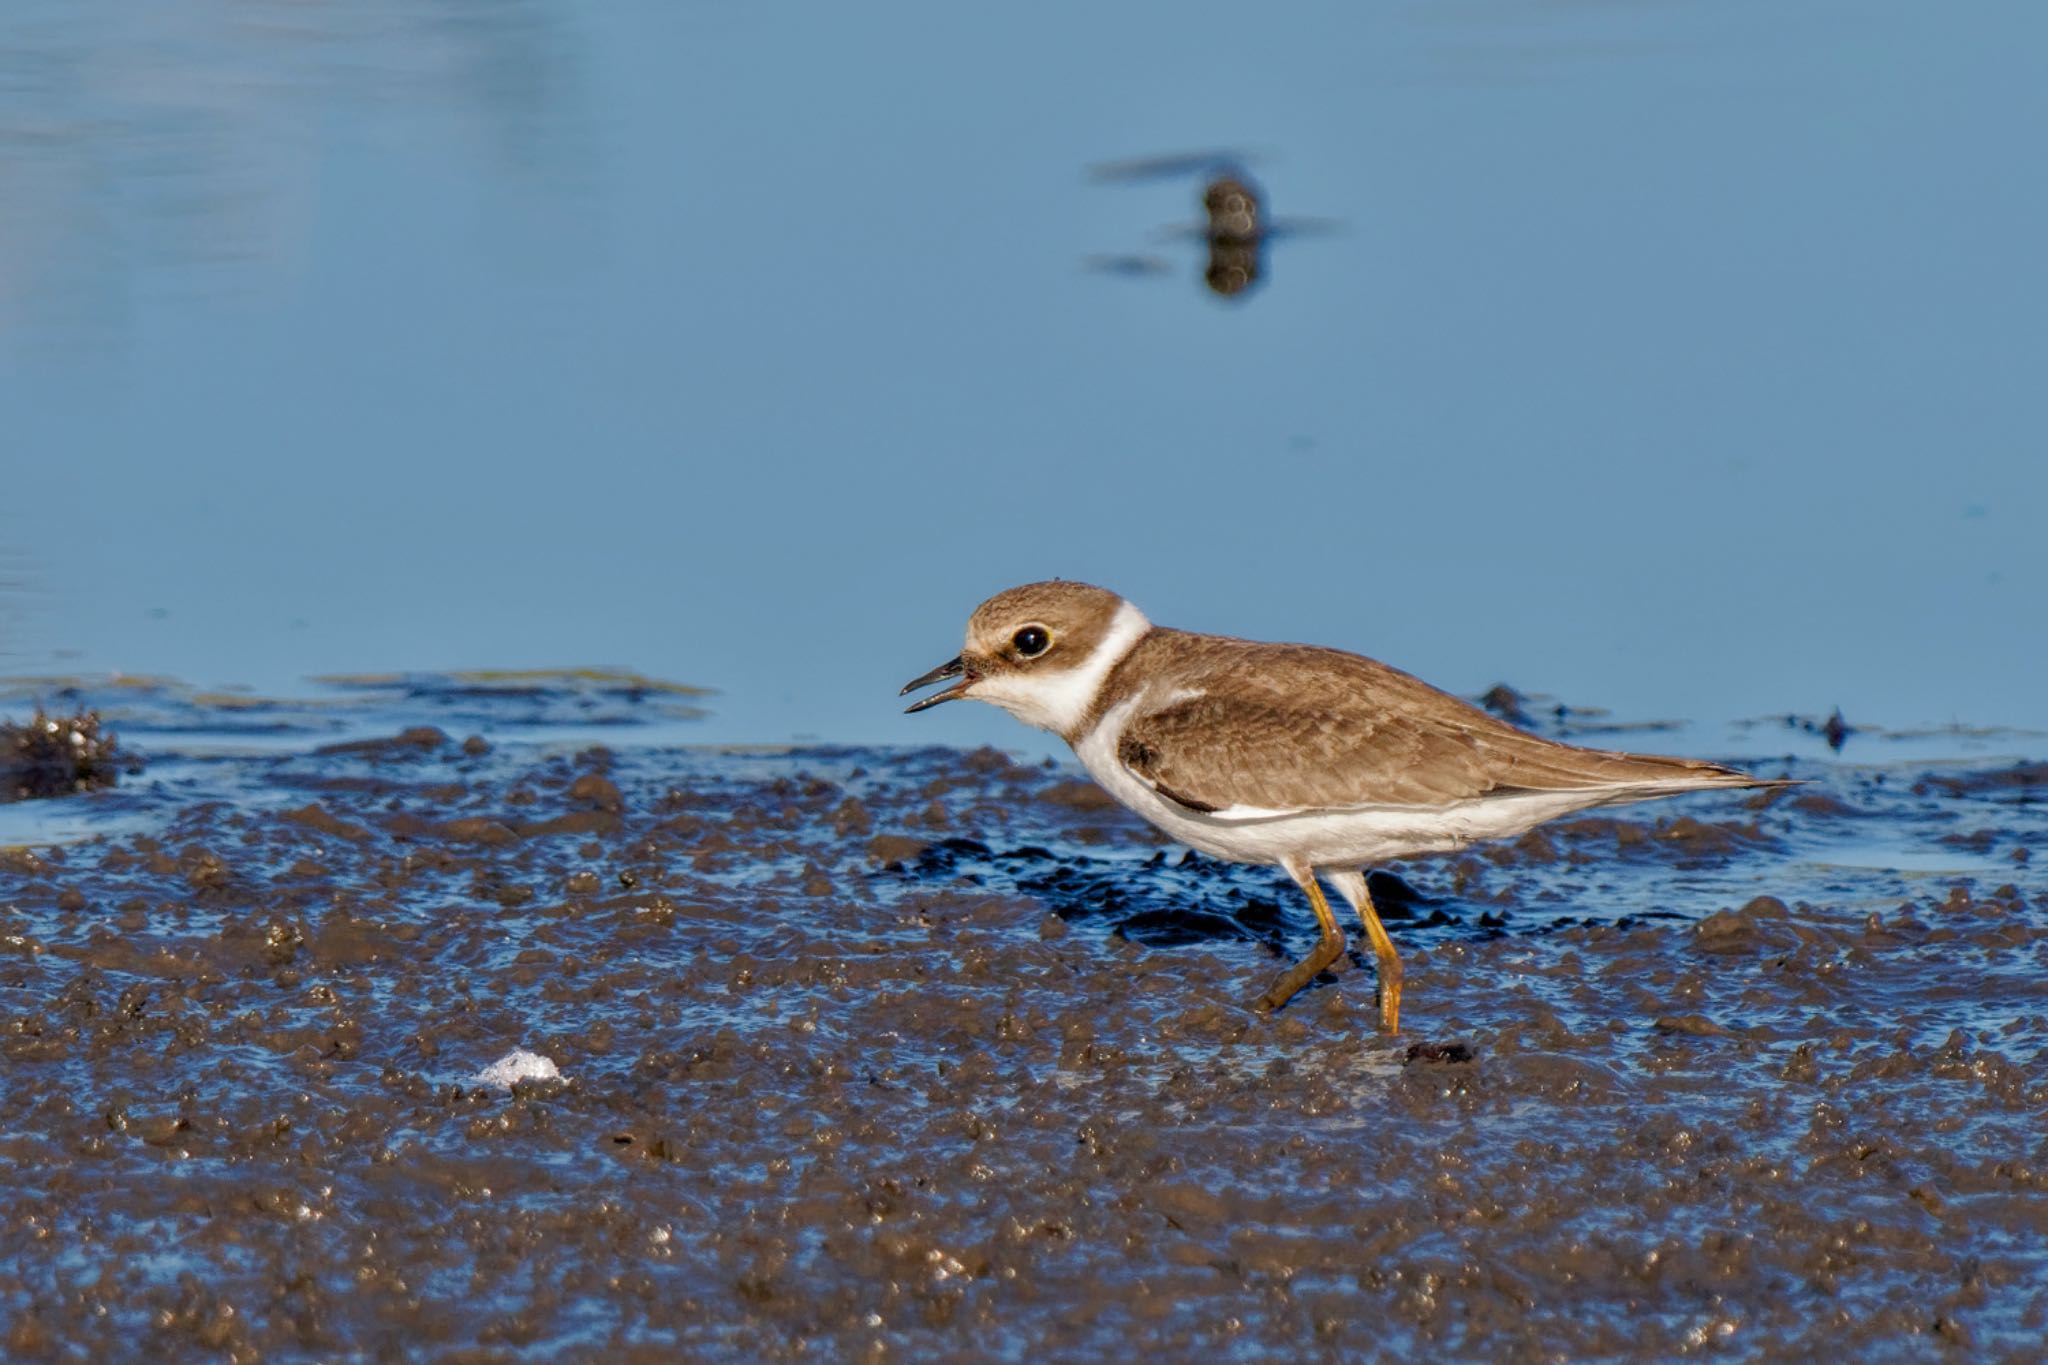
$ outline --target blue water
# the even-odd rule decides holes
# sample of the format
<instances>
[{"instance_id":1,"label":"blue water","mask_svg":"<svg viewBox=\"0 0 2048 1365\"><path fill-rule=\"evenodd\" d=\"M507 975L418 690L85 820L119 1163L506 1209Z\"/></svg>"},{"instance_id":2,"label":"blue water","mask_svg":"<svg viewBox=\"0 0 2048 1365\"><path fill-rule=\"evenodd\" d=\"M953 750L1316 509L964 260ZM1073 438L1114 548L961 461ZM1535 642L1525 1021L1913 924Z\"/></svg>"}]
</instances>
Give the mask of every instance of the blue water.
<instances>
[{"instance_id":1,"label":"blue water","mask_svg":"<svg viewBox=\"0 0 2048 1365\"><path fill-rule=\"evenodd\" d=\"M0 672L147 673L282 692L329 672L612 663L715 688L705 740L1015 743L1015 724L985 707L899 718L894 687L952 652L966 610L1008 583L1055 574L1105 582L1170 624L1351 646L1468 693L1501 679L1625 715L1725 722L1792 711L1892 726L2045 725L2048 291L2048 184L2027 169L2048 114L2048 8L2018 0L1945 8L1902 1L1323 5L1276 15L1239 6L810 6L413 0L350 6L12 0L0 22ZM1258 289L1226 301L1201 287L1196 178L1093 182L1101 161L1209 149L1243 154L1276 214L1336 225L1274 244ZM1164 261L1165 273L1090 270L1105 255Z\"/></svg>"}]
</instances>

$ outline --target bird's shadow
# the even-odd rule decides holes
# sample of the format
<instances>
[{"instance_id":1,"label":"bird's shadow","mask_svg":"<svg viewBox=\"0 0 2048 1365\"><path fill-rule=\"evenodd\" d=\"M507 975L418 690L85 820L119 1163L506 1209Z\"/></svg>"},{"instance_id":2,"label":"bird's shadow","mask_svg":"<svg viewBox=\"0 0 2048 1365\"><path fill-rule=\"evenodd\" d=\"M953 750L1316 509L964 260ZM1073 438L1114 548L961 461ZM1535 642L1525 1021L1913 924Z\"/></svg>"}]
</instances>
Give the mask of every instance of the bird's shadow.
<instances>
[{"instance_id":1,"label":"bird's shadow","mask_svg":"<svg viewBox=\"0 0 2048 1365\"><path fill-rule=\"evenodd\" d=\"M1190 850L1159 849L1141 863L1026 845L999 851L976 839L952 838L927 846L912 860L884 870L912 881L966 881L991 890L1009 889L1037 900L1065 923L1094 926L1108 936L1159 949L1239 943L1256 945L1278 960L1300 958L1315 931L1307 900L1291 881L1268 867L1229 863ZM1395 873L1379 870L1368 873L1368 885L1381 919L1407 943L1445 936L1492 938L1503 932L1498 915L1473 915L1449 897L1422 891ZM1348 937L1359 939L1358 926L1347 908L1331 894Z\"/></svg>"}]
</instances>

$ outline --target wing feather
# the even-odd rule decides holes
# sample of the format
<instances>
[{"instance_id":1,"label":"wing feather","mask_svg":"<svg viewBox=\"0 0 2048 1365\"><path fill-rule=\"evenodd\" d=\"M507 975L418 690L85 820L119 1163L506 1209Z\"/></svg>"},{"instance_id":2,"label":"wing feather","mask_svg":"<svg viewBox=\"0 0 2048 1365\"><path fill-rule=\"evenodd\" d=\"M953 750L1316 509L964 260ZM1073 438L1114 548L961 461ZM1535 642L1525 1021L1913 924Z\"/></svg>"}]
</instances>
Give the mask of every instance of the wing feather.
<instances>
[{"instance_id":1,"label":"wing feather","mask_svg":"<svg viewBox=\"0 0 2048 1365\"><path fill-rule=\"evenodd\" d=\"M1183 636L1171 657L1151 660L1157 681L1137 698L1118 735L1117 758L1135 778L1189 810L1228 819L1361 806L1435 806L1510 793L1653 789L1751 785L1748 775L1701 761L1578 748L1526 733L1405 673L1361 656L1303 646L1264 645L1215 637Z\"/></svg>"}]
</instances>

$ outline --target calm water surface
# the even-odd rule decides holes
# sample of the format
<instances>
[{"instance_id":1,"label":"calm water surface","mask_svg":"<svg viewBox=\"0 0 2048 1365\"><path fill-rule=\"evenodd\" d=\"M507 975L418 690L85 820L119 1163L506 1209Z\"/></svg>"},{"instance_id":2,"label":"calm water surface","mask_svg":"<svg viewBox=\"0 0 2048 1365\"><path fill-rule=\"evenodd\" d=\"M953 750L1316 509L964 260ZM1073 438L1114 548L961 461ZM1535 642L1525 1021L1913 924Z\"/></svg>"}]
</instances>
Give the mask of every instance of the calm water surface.
<instances>
[{"instance_id":1,"label":"calm water surface","mask_svg":"<svg viewBox=\"0 0 2048 1365\"><path fill-rule=\"evenodd\" d=\"M277 691L334 671L615 663L720 689L697 733L710 740L1017 742L1011 721L979 707L898 719L894 686L949 653L967 608L1009 582L1058 574L1107 582L1177 625L1346 644L1471 692L1499 679L1633 715L1727 720L1834 707L1873 723L2044 725L2043 539L2048 187L2021 168L2048 107L2038 65L2048 13L2033 3L1325 4L1278 16L1216 5L969 12L937 4L783 9L656 3L115 4L17 0L0 17L0 672L144 672ZM1244 156L1273 213L1334 228L1275 242L1254 290L1227 301L1201 287L1197 175L1097 182L1098 162L1212 149Z\"/></svg>"}]
</instances>

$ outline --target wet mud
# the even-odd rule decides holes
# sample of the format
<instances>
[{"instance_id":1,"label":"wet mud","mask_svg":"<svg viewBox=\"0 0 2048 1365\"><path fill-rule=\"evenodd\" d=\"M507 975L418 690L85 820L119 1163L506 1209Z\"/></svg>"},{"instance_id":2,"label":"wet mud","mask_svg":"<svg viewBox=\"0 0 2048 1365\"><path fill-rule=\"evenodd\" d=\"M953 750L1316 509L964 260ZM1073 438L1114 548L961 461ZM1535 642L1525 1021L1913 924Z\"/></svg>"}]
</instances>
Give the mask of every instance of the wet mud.
<instances>
[{"instance_id":1,"label":"wet mud","mask_svg":"<svg viewBox=\"0 0 2048 1365\"><path fill-rule=\"evenodd\" d=\"M146 780L86 797L96 830L0 851L0 1352L13 1359L392 1357L463 1350L469 1359L1095 1358L1136 1348L1181 1358L1821 1356L2037 1359L2048 1321L2048 1124L2048 768L2037 761L1844 765L1811 739L1794 792L1694 800L1551 825L1516 842L1388 869L1374 886L1407 964L1403 1036L1378 1036L1368 951L1267 1019L1250 1002L1314 937L1308 910L1277 874L1212 862L1163 843L1063 767L942 749L715 751L513 724L481 709L473 735L421 715L373 735L180 755L165 724ZM497 1084L479 1074L521 1048L559 1072Z\"/></svg>"}]
</instances>

